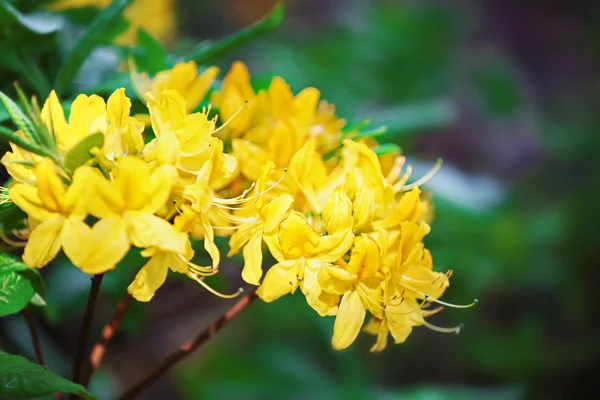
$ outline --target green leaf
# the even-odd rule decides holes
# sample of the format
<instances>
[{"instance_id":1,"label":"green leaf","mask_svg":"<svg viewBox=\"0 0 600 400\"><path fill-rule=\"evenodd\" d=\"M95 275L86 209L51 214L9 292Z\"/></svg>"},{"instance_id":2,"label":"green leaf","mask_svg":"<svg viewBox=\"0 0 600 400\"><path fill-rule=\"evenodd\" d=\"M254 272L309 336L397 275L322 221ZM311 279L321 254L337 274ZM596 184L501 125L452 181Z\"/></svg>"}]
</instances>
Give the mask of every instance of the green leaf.
<instances>
[{"instance_id":1,"label":"green leaf","mask_svg":"<svg viewBox=\"0 0 600 400\"><path fill-rule=\"evenodd\" d=\"M393 143L385 143L387 144L382 144L373 148L372 149L375 154L379 156L382 155L392 153L397 153L401 155L402 151L401 147Z\"/></svg>"},{"instance_id":2,"label":"green leaf","mask_svg":"<svg viewBox=\"0 0 600 400\"><path fill-rule=\"evenodd\" d=\"M0 91L0 100L3 104L11 119L17 128L22 131L28 140L35 141L35 129L32 123L23 112L19 106L9 97L7 95Z\"/></svg>"},{"instance_id":3,"label":"green leaf","mask_svg":"<svg viewBox=\"0 0 600 400\"><path fill-rule=\"evenodd\" d=\"M354 140L358 140L368 138L372 138L381 136L387 132L388 128L386 126L382 126L371 130L358 132L356 135L351 138Z\"/></svg>"},{"instance_id":4,"label":"green leaf","mask_svg":"<svg viewBox=\"0 0 600 400\"><path fill-rule=\"evenodd\" d=\"M6 1L0 1L0 21L5 28L12 25L17 25L27 31L40 35L44 35L52 33L59 29L62 23L59 19L50 17L46 15L32 16L28 16L21 13Z\"/></svg>"},{"instance_id":5,"label":"green leaf","mask_svg":"<svg viewBox=\"0 0 600 400\"><path fill-rule=\"evenodd\" d=\"M162 44L152 36L142 29L138 29L137 34L137 39L138 45L136 49L141 53L136 55L136 65L141 71L145 71L154 74L168 68L168 55Z\"/></svg>"},{"instance_id":6,"label":"green leaf","mask_svg":"<svg viewBox=\"0 0 600 400\"><path fill-rule=\"evenodd\" d=\"M60 95L71 83L82 65L94 48L103 41L107 30L118 20L126 7L130 4L132 0L113 0L110 6L103 10L92 22L89 27L78 39L59 71L54 85L56 92Z\"/></svg>"},{"instance_id":7,"label":"green leaf","mask_svg":"<svg viewBox=\"0 0 600 400\"><path fill-rule=\"evenodd\" d=\"M22 399L42 396L58 392L74 394L90 400L98 400L98 398L86 390L83 386L71 382L57 375L39 364L35 364L20 356L10 355L4 352L0 351L0 395L10 398Z\"/></svg>"},{"instance_id":8,"label":"green leaf","mask_svg":"<svg viewBox=\"0 0 600 400\"><path fill-rule=\"evenodd\" d=\"M17 313L27 306L34 295L35 291L31 282L20 272L24 270L20 266L18 261L8 254L0 254L0 316L3 316Z\"/></svg>"},{"instance_id":9,"label":"green leaf","mask_svg":"<svg viewBox=\"0 0 600 400\"><path fill-rule=\"evenodd\" d=\"M187 59L192 60L200 64L205 64L210 61L227 53L260 36L270 33L279 27L283 21L285 14L285 7L283 2L279 2L271 12L263 19L217 42L211 42L203 43L193 49Z\"/></svg>"},{"instance_id":10,"label":"green leaf","mask_svg":"<svg viewBox=\"0 0 600 400\"><path fill-rule=\"evenodd\" d=\"M78 167L84 164L94 157L90 152L94 148L102 148L104 141L104 135L101 133L96 133L86 137L74 146L65 156L65 167L70 171L74 171Z\"/></svg>"},{"instance_id":11,"label":"green leaf","mask_svg":"<svg viewBox=\"0 0 600 400\"><path fill-rule=\"evenodd\" d=\"M0 127L0 137L4 137L5 139L23 149L44 157L48 157L56 161L56 157L45 149L41 148L36 145L31 143L16 135L13 131L9 129L4 127Z\"/></svg>"}]
</instances>

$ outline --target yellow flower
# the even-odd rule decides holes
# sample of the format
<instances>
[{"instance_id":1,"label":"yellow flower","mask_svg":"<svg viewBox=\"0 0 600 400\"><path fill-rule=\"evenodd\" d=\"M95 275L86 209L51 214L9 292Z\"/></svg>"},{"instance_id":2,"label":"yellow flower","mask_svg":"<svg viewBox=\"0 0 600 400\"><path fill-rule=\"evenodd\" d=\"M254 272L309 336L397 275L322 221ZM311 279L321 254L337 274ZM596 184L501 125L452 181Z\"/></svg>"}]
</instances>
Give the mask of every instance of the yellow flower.
<instances>
[{"instance_id":1,"label":"yellow flower","mask_svg":"<svg viewBox=\"0 0 600 400\"><path fill-rule=\"evenodd\" d=\"M380 271L382 263L382 252L377 243L370 235L363 235L357 238L348 263L342 261L340 266L328 266L322 269L318 279L325 291L342 296L335 322L332 340L332 346L336 349L343 349L349 346L357 337L364 322L367 310L375 316L381 318L383 314L381 304L383 275Z\"/></svg>"},{"instance_id":2,"label":"yellow flower","mask_svg":"<svg viewBox=\"0 0 600 400\"><path fill-rule=\"evenodd\" d=\"M137 300L143 302L147 302L151 300L155 293L166 280L169 269L182 274L188 274L189 269L188 265L194 253L188 240L186 244L186 250L184 254L171 251L165 251L157 247L152 247L145 250L141 253L145 257L149 257L149 261L142 267L128 288L128 292ZM185 209L184 212L176 217L174 221L174 227L175 231L187 234L192 229L196 222L196 215L189 209Z\"/></svg>"},{"instance_id":3,"label":"yellow flower","mask_svg":"<svg viewBox=\"0 0 600 400\"><path fill-rule=\"evenodd\" d=\"M13 185L9 188L10 197L16 205L28 214L32 231L25 249L23 259L26 264L33 268L39 268L44 266L54 258L62 247L69 258L73 253L72 243L83 233L87 227L83 221L87 214L86 210L85 187L88 184L85 171L77 171L71 185L67 188L62 179L57 173L51 160L43 159L35 166L34 171L36 178L36 187L20 183Z\"/></svg>"},{"instance_id":4,"label":"yellow flower","mask_svg":"<svg viewBox=\"0 0 600 400\"><path fill-rule=\"evenodd\" d=\"M208 67L202 74L198 75L198 67L194 61L189 61L176 64L172 69L159 72L152 80L146 73L132 72L131 76L132 82L136 91L141 98L147 100L151 97L160 100L166 90L173 90L184 98L186 106L186 111L189 112L197 108L208 92L219 71L218 67Z\"/></svg>"},{"instance_id":5,"label":"yellow flower","mask_svg":"<svg viewBox=\"0 0 600 400\"><path fill-rule=\"evenodd\" d=\"M173 90L165 90L159 101L150 95L147 105L150 112L152 127L157 138L150 142L144 151L146 160L151 161L155 159L160 162L164 158L171 159L180 170L186 173L194 175L199 173L202 168L212 156L214 147L219 147L220 140L212 136L215 129L215 119L209 120L206 112L187 114L184 98L177 92ZM225 165L229 167L227 176L224 175L217 180L223 179L227 182L220 183L223 187L237 174L237 162L233 156L226 154L220 154L219 157ZM165 158L164 153L165 147L160 145L160 141L168 143L167 148L171 149L173 155ZM157 150L164 151L160 155Z\"/></svg>"},{"instance_id":6,"label":"yellow flower","mask_svg":"<svg viewBox=\"0 0 600 400\"><path fill-rule=\"evenodd\" d=\"M299 286L309 305L321 315L335 315L339 299L339 295L328 293L322 290L317 278L321 269L339 261L350 248L354 239L351 227L352 221L351 211L348 205L349 201L345 195L341 187L324 208L323 217L325 228L328 234L321 236L306 218L296 211L291 211L288 215L280 224L276 234L263 237L271 253L278 262L267 271L263 282L257 291L257 295L265 301L271 302L288 293L293 293Z\"/></svg>"},{"instance_id":7,"label":"yellow flower","mask_svg":"<svg viewBox=\"0 0 600 400\"><path fill-rule=\"evenodd\" d=\"M294 200L292 196L285 193L265 204L264 195L266 190L265 185L267 178L274 166L271 162L262 168L261 178L255 187L255 199L242 213L250 215L236 219L240 225L230 238L230 250L228 257L238 253L243 247L243 255L245 263L242 273L242 278L248 283L259 286L262 273L262 243L264 235L272 235L276 230L290 208Z\"/></svg>"},{"instance_id":8,"label":"yellow flower","mask_svg":"<svg viewBox=\"0 0 600 400\"><path fill-rule=\"evenodd\" d=\"M117 161L113 174L113 180L109 181L102 177L98 171L89 167L83 167L79 169L87 169L92 193L88 200L88 211L100 220L72 243L73 253L69 257L73 263L85 272L95 274L106 272L114 268L127 252L132 244L140 249L156 248L184 255L188 248L188 236L177 231L165 220L154 215L168 200L176 174L172 166L160 166L152 171L148 165L138 158L127 156Z\"/></svg>"}]
</instances>

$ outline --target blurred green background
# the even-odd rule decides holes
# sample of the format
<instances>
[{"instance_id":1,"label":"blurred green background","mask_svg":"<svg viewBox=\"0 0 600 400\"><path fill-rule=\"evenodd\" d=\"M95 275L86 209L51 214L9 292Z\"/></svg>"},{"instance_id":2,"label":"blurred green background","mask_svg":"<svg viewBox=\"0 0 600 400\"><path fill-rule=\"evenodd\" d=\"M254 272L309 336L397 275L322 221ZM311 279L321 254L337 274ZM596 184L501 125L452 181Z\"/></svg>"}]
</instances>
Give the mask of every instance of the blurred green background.
<instances>
[{"instance_id":1,"label":"blurred green background","mask_svg":"<svg viewBox=\"0 0 600 400\"><path fill-rule=\"evenodd\" d=\"M597 258L600 177L599 148L600 6L594 1L567 1L469 0L445 1L289 0L285 24L277 33L243 48L218 63L224 72L237 58L248 63L258 87L264 87L274 75L282 75L296 91L310 85L321 89L323 97L337 106L338 114L352 122L369 118L390 128L383 141L395 142L404 149L419 176L437 156L445 160L443 169L427 186L433 193L435 212L432 234L425 239L438 270L455 270L445 300L462 304L478 298L480 304L469 310L448 309L432 320L439 326L466 325L459 335L443 334L417 328L404 345L390 346L381 354L369 353L373 338L363 334L350 349L334 353L329 343L334 319L318 317L299 295L286 297L272 304L256 303L215 338L146 392L143 399L405 399L409 400L482 399L571 399L590 391L600 370L600 324L596 318L600 302L595 297L600 279ZM93 382L91 390L107 400L140 378L149 368L227 309L232 301L215 299L192 283L173 278L149 304L135 304L127 315L124 328L111 344L104 367ZM40 326L50 368L67 376L89 282L89 278L60 260L45 270L50 308L40 313ZM178 36L195 41L223 36L260 18L272 8L273 0L178 1ZM106 277L94 328L99 330L135 273L134 260ZM26 354L33 355L22 315L3 319L1 333L3 343ZM223 282L214 282L225 290L238 287L240 264L238 259L224 266Z\"/></svg>"}]
</instances>

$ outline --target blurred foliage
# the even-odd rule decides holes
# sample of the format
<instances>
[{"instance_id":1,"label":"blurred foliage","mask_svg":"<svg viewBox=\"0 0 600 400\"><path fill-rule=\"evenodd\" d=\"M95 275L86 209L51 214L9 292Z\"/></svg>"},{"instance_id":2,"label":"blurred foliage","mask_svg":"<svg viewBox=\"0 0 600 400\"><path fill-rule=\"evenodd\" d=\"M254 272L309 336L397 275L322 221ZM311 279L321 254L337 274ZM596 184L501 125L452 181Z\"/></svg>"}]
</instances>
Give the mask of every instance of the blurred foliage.
<instances>
[{"instance_id":1,"label":"blurred foliage","mask_svg":"<svg viewBox=\"0 0 600 400\"><path fill-rule=\"evenodd\" d=\"M389 129L382 141L394 141L408 153L430 160L442 155L458 173L431 181L435 210L432 234L426 239L438 270L453 269L452 290L447 292L447 301L463 304L477 297L480 303L471 310L448 310L435 321L440 326L466 324L458 337L419 329L404 345L388 348L384 354L369 354L372 337L361 337L354 348L334 353L329 344L333 319L316 318L299 296L288 296L273 304L257 303L190 360L170 374L180 396L187 399L237 398L250 399L313 398L422 400L556 398L587 388L581 381L598 367L600 356L599 324L593 319L599 303L593 297L599 273L595 270L596 229L591 222L600 219L594 200L600 188L600 172L596 158L598 124L594 110L559 91L557 97L532 100L531 84L512 56L499 48L469 48L476 20L467 6L451 7L443 2L379 2L353 2L336 21L308 29L292 19L281 34L234 54L259 72L253 83L256 88L266 87L272 75L283 74L294 90L315 85L351 125L369 117L375 126L387 125ZM27 44L19 54L6 53L0 62L0 89L9 90L16 69L31 68L30 56L54 75L73 42L48 26L31 26L30 20L12 16L11 38ZM48 332L67 332L66 324L81 312L90 281L61 258L45 270L48 306L44 311ZM135 57L142 69L155 72L173 62L158 44L140 30ZM107 277L103 290L113 307L140 264L135 253ZM117 85L130 85L125 74L105 80L102 67L84 81L75 80L76 89L105 92ZM518 157L524 144L502 133L516 128L534 149L516 161L516 172L506 173L486 150L505 158ZM152 333L145 306L135 305L124 322L125 332ZM97 10L89 9L56 21L75 30ZM29 82L22 84L28 93L45 91L47 86L32 69ZM94 384L123 381L128 378L99 375ZM9 323L2 333L7 342L15 341ZM189 46L181 45L174 54L191 54ZM66 45L56 53L53 42L64 39ZM0 124L8 118L0 108ZM483 201L481 194L489 194L493 201ZM35 29L46 29L31 39ZM179 4L183 11L190 2Z\"/></svg>"}]
</instances>

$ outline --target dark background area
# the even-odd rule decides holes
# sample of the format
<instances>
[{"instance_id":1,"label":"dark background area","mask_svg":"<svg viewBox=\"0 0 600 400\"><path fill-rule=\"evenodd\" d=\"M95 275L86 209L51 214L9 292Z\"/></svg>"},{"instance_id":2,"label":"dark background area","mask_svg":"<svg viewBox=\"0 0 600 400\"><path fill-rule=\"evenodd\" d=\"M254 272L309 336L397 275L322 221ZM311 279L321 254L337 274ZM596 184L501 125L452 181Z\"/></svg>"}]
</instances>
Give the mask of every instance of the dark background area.
<instances>
[{"instance_id":1,"label":"dark background area","mask_svg":"<svg viewBox=\"0 0 600 400\"><path fill-rule=\"evenodd\" d=\"M599 147L600 4L595 1L487 0L431 1L289 0L287 20L277 33L235 52L218 63L224 73L237 58L248 64L257 87L265 87L272 76L282 75L296 92L309 85L320 89L324 98L337 105L338 115L354 122L366 118L390 128L383 140L400 144L418 173L441 156L446 163L430 184L436 215L425 244L431 249L437 271L455 270L444 300L464 304L477 297L479 305L467 310L448 309L433 321L442 326L466 325L460 335L442 334L418 327L404 345L390 345L382 354L369 353L373 338L363 334L350 349L334 353L329 343L334 319L318 317L299 295L286 297L272 304L256 303L202 349L172 371L140 399L417 399L564 399L595 392L595 379L600 371L600 324L598 320L600 270L597 265L600 178ZM91 388L102 398L109 398L137 380L153 365L227 309L232 302L214 298L191 282L173 277L149 304L134 303ZM45 269L49 307L39 316L51 369L67 375L90 279L61 259ZM219 38L260 18L271 9L273 0L178 1L179 37L195 39ZM95 329L99 331L136 271L125 264L105 278ZM18 315L2 320L1 339L20 352L32 355L24 319ZM241 285L239 258L225 264L217 285L225 291Z\"/></svg>"}]
</instances>

